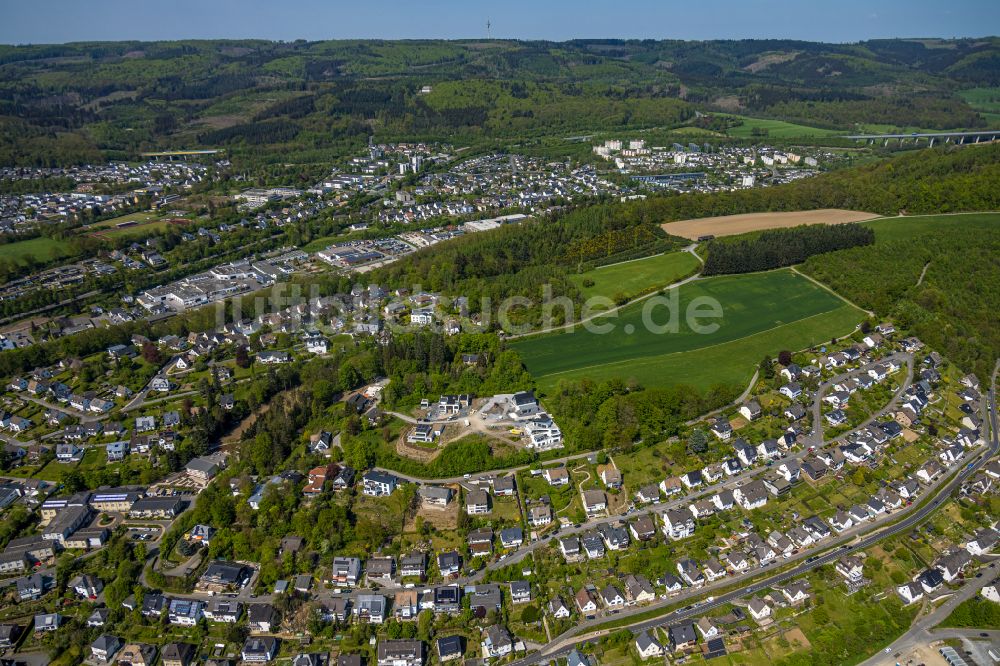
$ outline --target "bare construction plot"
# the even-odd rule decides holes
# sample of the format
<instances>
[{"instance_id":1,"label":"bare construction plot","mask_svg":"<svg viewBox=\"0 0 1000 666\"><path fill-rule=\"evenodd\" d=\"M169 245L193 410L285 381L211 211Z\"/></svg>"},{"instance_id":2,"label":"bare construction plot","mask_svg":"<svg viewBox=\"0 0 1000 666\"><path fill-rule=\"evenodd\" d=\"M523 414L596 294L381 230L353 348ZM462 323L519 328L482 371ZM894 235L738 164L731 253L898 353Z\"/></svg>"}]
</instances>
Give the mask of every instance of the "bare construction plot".
<instances>
[{"instance_id":1,"label":"bare construction plot","mask_svg":"<svg viewBox=\"0 0 1000 666\"><path fill-rule=\"evenodd\" d=\"M869 212L835 209L819 209L807 211L754 213L693 219L666 223L660 226L669 234L695 240L706 235L726 236L776 228L785 228L810 224L840 224L871 219L880 216Z\"/></svg>"}]
</instances>

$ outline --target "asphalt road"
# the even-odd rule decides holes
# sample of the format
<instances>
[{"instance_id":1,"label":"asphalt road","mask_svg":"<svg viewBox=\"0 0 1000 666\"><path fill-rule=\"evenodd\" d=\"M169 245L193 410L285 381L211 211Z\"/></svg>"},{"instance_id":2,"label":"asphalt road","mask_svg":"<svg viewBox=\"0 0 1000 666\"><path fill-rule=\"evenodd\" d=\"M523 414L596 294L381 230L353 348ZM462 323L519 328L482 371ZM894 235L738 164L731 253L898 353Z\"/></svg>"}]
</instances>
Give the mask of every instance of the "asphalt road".
<instances>
[{"instance_id":1,"label":"asphalt road","mask_svg":"<svg viewBox=\"0 0 1000 666\"><path fill-rule=\"evenodd\" d=\"M916 621L909 631L894 642L887 648L863 662L858 666L877 666L891 660L890 655L897 653L906 654L917 647L927 645L933 641L953 636L954 633L963 634L962 630L955 632L949 630L933 631L934 627L946 619L956 606L979 593L982 588L992 583L1000 573L1000 569L985 569L983 578L972 578L966 579L963 586L946 601L932 612ZM977 637L981 630L977 629L973 635ZM992 632L999 637L1000 632Z\"/></svg>"},{"instance_id":2,"label":"asphalt road","mask_svg":"<svg viewBox=\"0 0 1000 666\"><path fill-rule=\"evenodd\" d=\"M868 370L882 362L889 360L906 363L907 369L907 376L893 396L889 403L855 428L855 430L866 427L890 409L894 409L903 393L912 383L914 371L914 357L912 353L898 352L873 361L853 370L838 375L823 383L817 390L810 408L813 421L813 431L809 434L810 442L814 445L823 441L824 421L821 413L823 397L833 386L849 378L867 374Z\"/></svg>"}]
</instances>

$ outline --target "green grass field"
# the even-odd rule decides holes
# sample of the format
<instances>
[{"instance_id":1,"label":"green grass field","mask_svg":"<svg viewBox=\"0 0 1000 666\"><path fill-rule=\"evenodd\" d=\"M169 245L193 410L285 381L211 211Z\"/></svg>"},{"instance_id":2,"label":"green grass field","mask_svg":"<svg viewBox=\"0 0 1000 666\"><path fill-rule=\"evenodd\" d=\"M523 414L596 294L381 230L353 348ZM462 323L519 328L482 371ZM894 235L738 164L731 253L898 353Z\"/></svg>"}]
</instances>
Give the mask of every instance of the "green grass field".
<instances>
[{"instance_id":1,"label":"green grass field","mask_svg":"<svg viewBox=\"0 0 1000 666\"><path fill-rule=\"evenodd\" d=\"M127 222L134 222L141 224L149 222L158 219L158 215L151 212L137 212L105 220L83 227L82 231L90 231L99 229L114 228L116 225Z\"/></svg>"},{"instance_id":2,"label":"green grass field","mask_svg":"<svg viewBox=\"0 0 1000 666\"><path fill-rule=\"evenodd\" d=\"M68 246L60 241L44 237L40 237L32 239L14 242L0 245L0 258L24 264L29 256L40 262L46 262L71 256Z\"/></svg>"},{"instance_id":3,"label":"green grass field","mask_svg":"<svg viewBox=\"0 0 1000 666\"><path fill-rule=\"evenodd\" d=\"M80 233L99 233L103 238L136 237L145 236L162 231L171 225L167 220L161 218L157 213L149 212L137 212L106 220L80 228ZM133 221L136 225L117 229L117 225Z\"/></svg>"},{"instance_id":4,"label":"green grass field","mask_svg":"<svg viewBox=\"0 0 1000 666\"><path fill-rule=\"evenodd\" d=\"M860 223L873 229L876 234L876 242L901 241L912 240L943 228L952 227L957 231L969 227L980 228L983 233L993 233L1000 222L1000 213L960 213L959 214L931 215L922 215L899 217L886 217L869 220Z\"/></svg>"},{"instance_id":5,"label":"green grass field","mask_svg":"<svg viewBox=\"0 0 1000 666\"><path fill-rule=\"evenodd\" d=\"M569 276L585 297L602 296L613 299L619 294L631 298L670 284L693 273L698 269L700 262L689 252L671 252L641 259L598 268L582 273ZM585 280L593 280L594 286L584 287Z\"/></svg>"},{"instance_id":6,"label":"green grass field","mask_svg":"<svg viewBox=\"0 0 1000 666\"><path fill-rule=\"evenodd\" d=\"M159 220L146 223L141 223L134 226L102 230L100 235L106 238L131 237L145 236L162 231L171 226L171 223L165 220Z\"/></svg>"},{"instance_id":7,"label":"green grass field","mask_svg":"<svg viewBox=\"0 0 1000 666\"><path fill-rule=\"evenodd\" d=\"M992 87L988 88L974 88L961 91L958 93L970 106L981 114L987 121L990 127L1000 127L1000 87Z\"/></svg>"},{"instance_id":8,"label":"green grass field","mask_svg":"<svg viewBox=\"0 0 1000 666\"><path fill-rule=\"evenodd\" d=\"M838 131L806 126L779 120L754 118L743 116L733 116L743 119L743 125L729 129L728 135L737 138L750 138L756 136L755 131L767 131L766 137L775 138L822 137L836 135L842 133Z\"/></svg>"},{"instance_id":9,"label":"green grass field","mask_svg":"<svg viewBox=\"0 0 1000 666\"><path fill-rule=\"evenodd\" d=\"M863 317L863 313L788 269L759 274L717 277L698 281L682 286L677 300L681 323L675 333L658 334L648 330L641 320L645 303L638 303L619 312L619 317L601 320L613 323L614 331L603 335L578 328L571 332L545 335L512 342L512 347L520 353L529 371L537 378L542 391L549 391L562 379L574 380L587 377L600 381L615 377L636 379L645 386L665 386L683 383L704 388L718 383L744 384L763 355L775 355L782 349L798 350L849 333ZM684 314L696 299L714 299L722 307L722 318L699 320L702 325L718 323L718 329L708 334L697 333L684 320ZM660 324L667 319L667 308L659 307L652 312L653 321Z\"/></svg>"}]
</instances>

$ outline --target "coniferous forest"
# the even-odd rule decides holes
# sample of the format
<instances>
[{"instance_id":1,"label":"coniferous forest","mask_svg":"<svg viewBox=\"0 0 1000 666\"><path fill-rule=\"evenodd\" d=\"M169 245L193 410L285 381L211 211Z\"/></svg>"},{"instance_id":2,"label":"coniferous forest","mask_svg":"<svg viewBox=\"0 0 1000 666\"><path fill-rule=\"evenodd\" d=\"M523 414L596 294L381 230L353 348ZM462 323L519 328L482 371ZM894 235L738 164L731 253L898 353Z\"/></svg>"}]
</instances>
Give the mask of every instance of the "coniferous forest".
<instances>
[{"instance_id":1,"label":"coniferous forest","mask_svg":"<svg viewBox=\"0 0 1000 666\"><path fill-rule=\"evenodd\" d=\"M811 225L788 229L769 230L740 240L717 240L710 243L702 274L709 275L763 271L799 263L816 254L871 244L875 239L875 233L871 228L855 224L837 225Z\"/></svg>"}]
</instances>

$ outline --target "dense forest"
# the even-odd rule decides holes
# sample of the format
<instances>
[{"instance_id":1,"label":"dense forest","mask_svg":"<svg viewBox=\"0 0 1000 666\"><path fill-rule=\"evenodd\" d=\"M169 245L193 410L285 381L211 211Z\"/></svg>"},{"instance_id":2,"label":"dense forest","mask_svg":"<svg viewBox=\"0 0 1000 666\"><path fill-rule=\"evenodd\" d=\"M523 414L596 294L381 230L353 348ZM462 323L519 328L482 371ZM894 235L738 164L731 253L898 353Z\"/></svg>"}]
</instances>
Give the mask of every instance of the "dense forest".
<instances>
[{"instance_id":1,"label":"dense forest","mask_svg":"<svg viewBox=\"0 0 1000 666\"><path fill-rule=\"evenodd\" d=\"M875 244L814 256L805 262L803 270L854 302L883 316L887 316L967 371L975 371L983 381L992 373L994 360L1000 357L1000 324L996 315L1000 310L1000 215L992 214L897 219L868 223L876 232Z\"/></svg>"},{"instance_id":2,"label":"dense forest","mask_svg":"<svg viewBox=\"0 0 1000 666\"><path fill-rule=\"evenodd\" d=\"M837 225L810 225L787 229L770 230L733 240L726 239L710 241L702 275L710 275L763 271L799 263L814 255L854 247L873 244L875 237L874 231L868 227L855 224Z\"/></svg>"},{"instance_id":3,"label":"dense forest","mask_svg":"<svg viewBox=\"0 0 1000 666\"><path fill-rule=\"evenodd\" d=\"M367 137L444 140L463 143L608 130L675 127L698 122L695 109L733 112L853 131L858 124L942 129L983 127L987 121L956 90L998 85L998 40L881 40L851 44L826 44L787 40L695 41L579 40L560 43L507 41L374 41L270 42L262 40L86 43L0 47L0 163L55 165L134 156L141 149L227 146L242 169L292 161L313 163L363 146Z\"/></svg>"}]
</instances>

